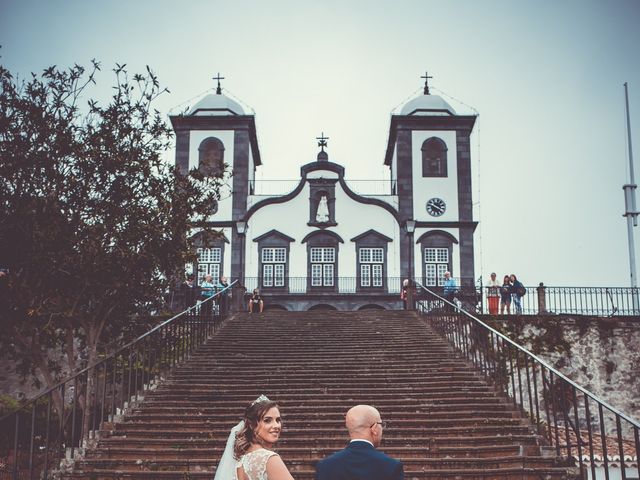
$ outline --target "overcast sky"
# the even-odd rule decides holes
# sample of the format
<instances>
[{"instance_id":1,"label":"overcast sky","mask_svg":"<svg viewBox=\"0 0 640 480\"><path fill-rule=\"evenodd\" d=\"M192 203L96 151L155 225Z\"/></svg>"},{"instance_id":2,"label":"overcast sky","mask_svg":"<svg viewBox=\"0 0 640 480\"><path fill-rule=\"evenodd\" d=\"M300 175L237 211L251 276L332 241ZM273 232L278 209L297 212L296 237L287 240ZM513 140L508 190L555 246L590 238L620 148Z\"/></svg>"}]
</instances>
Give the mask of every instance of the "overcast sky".
<instances>
[{"instance_id":1,"label":"overcast sky","mask_svg":"<svg viewBox=\"0 0 640 480\"><path fill-rule=\"evenodd\" d=\"M476 235L476 275L515 273L528 285L625 286L630 285L627 235L622 185L629 181L623 83L629 82L633 144L640 155L640 0L540 0L304 1L188 1L0 0L0 39L2 64L21 77L53 65L87 64L94 57L104 65L94 97L107 95L114 79L109 70L115 62L126 63L132 73L149 65L172 92L157 103L163 112L193 104L192 98L216 86L210 77L221 71L225 91L255 111L262 162L258 179L290 179L299 177L299 166L316 159L316 137L323 131L329 138L329 159L345 166L347 179L382 179L386 172L383 162L392 110L421 92L424 70L434 76L432 93L440 94L461 114L480 112L472 144L475 219L480 222Z\"/></svg>"}]
</instances>

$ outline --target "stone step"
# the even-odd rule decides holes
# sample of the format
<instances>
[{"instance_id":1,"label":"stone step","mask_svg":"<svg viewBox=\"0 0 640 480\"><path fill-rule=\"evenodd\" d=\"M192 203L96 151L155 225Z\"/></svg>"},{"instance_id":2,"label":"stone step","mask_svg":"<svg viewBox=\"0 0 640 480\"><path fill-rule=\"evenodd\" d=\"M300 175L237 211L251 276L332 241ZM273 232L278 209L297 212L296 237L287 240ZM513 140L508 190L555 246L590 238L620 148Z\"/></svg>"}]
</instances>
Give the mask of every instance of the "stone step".
<instances>
[{"instance_id":1,"label":"stone step","mask_svg":"<svg viewBox=\"0 0 640 480\"><path fill-rule=\"evenodd\" d=\"M97 444L66 478L117 479L186 479L205 478L211 480L231 427L239 420L245 407L262 393L279 402L284 422L283 437L277 447L296 480L313 480L315 463L348 443L343 414L356 403L374 404L390 424L384 431L382 450L403 461L406 479L574 479L576 474L552 457L541 455L541 442L531 423L468 363L462 359L420 318L408 312L355 312L344 316L342 312L269 312L262 315L239 315L227 321L205 345L172 371L137 404L127 410L122 422L102 425ZM264 340L277 337L277 343Z\"/></svg>"}]
</instances>

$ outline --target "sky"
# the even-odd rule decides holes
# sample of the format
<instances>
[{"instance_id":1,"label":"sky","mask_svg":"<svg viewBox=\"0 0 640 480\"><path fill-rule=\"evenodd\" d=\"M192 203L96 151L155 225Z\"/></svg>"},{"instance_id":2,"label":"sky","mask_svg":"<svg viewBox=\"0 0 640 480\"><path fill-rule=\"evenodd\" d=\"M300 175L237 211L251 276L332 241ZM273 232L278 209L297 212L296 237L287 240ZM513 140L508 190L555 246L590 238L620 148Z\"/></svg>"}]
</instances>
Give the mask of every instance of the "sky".
<instances>
[{"instance_id":1,"label":"sky","mask_svg":"<svg viewBox=\"0 0 640 480\"><path fill-rule=\"evenodd\" d=\"M266 1L65 0L0 0L0 62L22 79L49 66L88 65L93 57L104 65L91 96L106 99L115 78L109 68L124 62L132 74L150 66L171 93L160 97L156 107L167 114L193 104L195 98L216 87L212 77L221 72L225 92L255 112L262 162L257 179L298 179L300 166L315 160L319 133L327 134L330 160L345 166L347 180L380 179L389 174L383 165L391 113L422 91L424 71L434 76L429 85L461 114L479 113L472 141L474 216L479 223L475 236L476 276L487 279L490 272L515 273L526 285L575 286L630 286L629 254L622 185L630 181L623 84L628 81L633 145L640 157L640 0L524 0Z\"/></svg>"}]
</instances>

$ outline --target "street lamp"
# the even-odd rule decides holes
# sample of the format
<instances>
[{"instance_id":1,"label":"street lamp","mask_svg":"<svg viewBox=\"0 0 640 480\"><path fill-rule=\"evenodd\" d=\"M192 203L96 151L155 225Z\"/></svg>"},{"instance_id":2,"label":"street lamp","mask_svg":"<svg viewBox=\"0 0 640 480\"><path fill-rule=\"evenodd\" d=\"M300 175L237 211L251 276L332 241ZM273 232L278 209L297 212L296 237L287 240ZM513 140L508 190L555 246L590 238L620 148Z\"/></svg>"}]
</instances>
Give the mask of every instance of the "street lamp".
<instances>
[{"instance_id":1,"label":"street lamp","mask_svg":"<svg viewBox=\"0 0 640 480\"><path fill-rule=\"evenodd\" d=\"M413 251L414 247L413 242L413 235L415 231L416 225L416 220L410 219L405 222L405 228L410 240L409 245L409 279L413 282Z\"/></svg>"},{"instance_id":2,"label":"street lamp","mask_svg":"<svg viewBox=\"0 0 640 480\"><path fill-rule=\"evenodd\" d=\"M410 310L414 310L414 300L413 295L414 291L413 268L413 251L414 247L413 242L413 236L415 231L416 225L416 221L412 219L408 219L405 223L405 229L408 235L409 239L408 259L409 267L408 273L409 281L409 287L407 293L407 306Z\"/></svg>"}]
</instances>

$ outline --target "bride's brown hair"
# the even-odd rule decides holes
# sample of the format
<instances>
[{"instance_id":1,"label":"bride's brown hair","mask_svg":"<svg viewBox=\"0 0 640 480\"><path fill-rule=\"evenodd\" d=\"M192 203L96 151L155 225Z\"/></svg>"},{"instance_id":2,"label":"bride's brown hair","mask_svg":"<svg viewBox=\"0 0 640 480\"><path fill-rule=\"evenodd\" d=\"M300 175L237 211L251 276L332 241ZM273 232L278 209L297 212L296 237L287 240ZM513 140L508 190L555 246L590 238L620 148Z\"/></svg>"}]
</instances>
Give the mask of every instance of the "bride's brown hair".
<instances>
[{"instance_id":1,"label":"bride's brown hair","mask_svg":"<svg viewBox=\"0 0 640 480\"><path fill-rule=\"evenodd\" d=\"M274 401L267 400L253 403L246 410L244 416L244 425L236 435L234 447L234 457L237 461L244 455L251 445L252 442L260 443L256 437L255 432L260 421L269 410L274 407L278 407L278 404Z\"/></svg>"}]
</instances>

